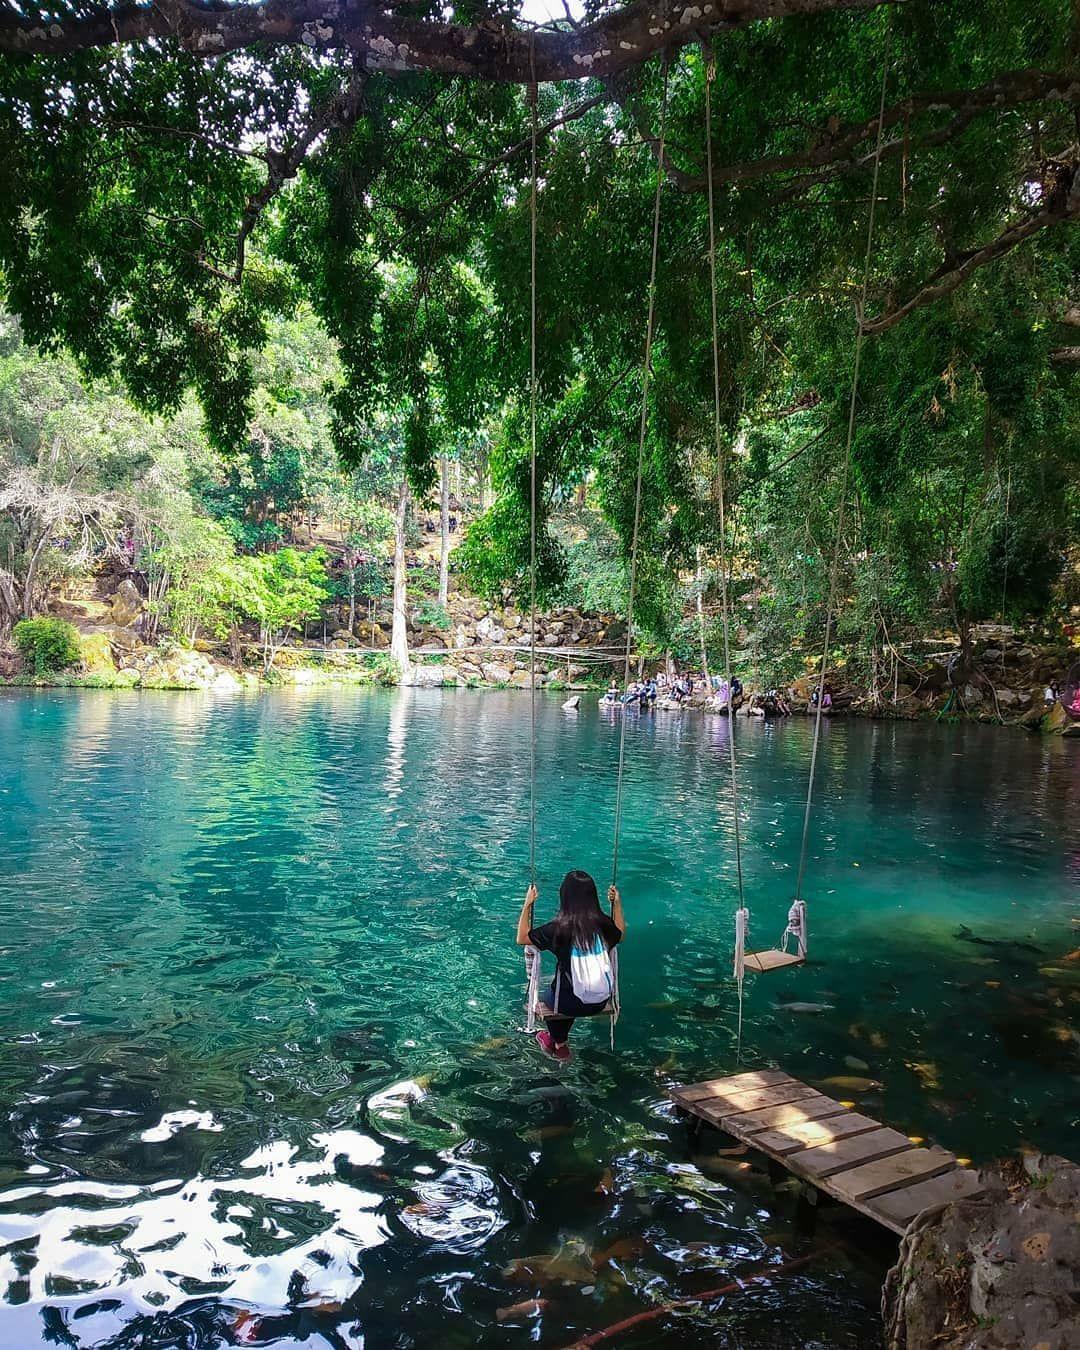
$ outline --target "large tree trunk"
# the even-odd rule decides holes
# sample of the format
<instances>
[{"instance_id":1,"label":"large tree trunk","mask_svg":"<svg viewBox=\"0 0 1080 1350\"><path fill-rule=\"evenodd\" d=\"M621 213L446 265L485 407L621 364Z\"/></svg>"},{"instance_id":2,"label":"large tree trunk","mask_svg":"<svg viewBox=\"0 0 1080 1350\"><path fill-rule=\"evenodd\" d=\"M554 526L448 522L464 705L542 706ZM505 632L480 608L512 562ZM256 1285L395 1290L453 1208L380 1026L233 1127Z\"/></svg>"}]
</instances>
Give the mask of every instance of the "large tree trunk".
<instances>
[{"instance_id":1,"label":"large tree trunk","mask_svg":"<svg viewBox=\"0 0 1080 1350\"><path fill-rule=\"evenodd\" d=\"M403 682L408 679L410 672L410 660L407 634L405 537L406 523L409 500L409 486L405 479L400 482L395 519L393 582L393 611L391 645L390 654L398 669Z\"/></svg>"},{"instance_id":2,"label":"large tree trunk","mask_svg":"<svg viewBox=\"0 0 1080 1350\"><path fill-rule=\"evenodd\" d=\"M446 455L440 458L441 477L440 498L440 554L438 603L445 608L448 601L448 563L450 547L449 510L449 465Z\"/></svg>"},{"instance_id":3,"label":"large tree trunk","mask_svg":"<svg viewBox=\"0 0 1080 1350\"><path fill-rule=\"evenodd\" d=\"M19 606L16 592L15 579L12 573L0 567L0 639L6 638L19 614Z\"/></svg>"},{"instance_id":4,"label":"large tree trunk","mask_svg":"<svg viewBox=\"0 0 1080 1350\"><path fill-rule=\"evenodd\" d=\"M36 580L37 568L42 552L49 538L49 533L46 529L41 535L32 551L27 567L23 588L23 617L29 619L34 617L35 607L34 601L35 597L34 584Z\"/></svg>"}]
</instances>

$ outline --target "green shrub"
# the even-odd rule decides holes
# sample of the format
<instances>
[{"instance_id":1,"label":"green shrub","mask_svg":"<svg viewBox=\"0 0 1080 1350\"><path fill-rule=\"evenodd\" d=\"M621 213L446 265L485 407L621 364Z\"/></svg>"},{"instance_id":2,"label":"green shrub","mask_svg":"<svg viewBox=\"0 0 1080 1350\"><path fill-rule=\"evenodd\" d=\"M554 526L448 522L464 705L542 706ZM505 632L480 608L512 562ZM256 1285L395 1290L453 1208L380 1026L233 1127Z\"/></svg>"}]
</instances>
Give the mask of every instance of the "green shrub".
<instances>
[{"instance_id":1,"label":"green shrub","mask_svg":"<svg viewBox=\"0 0 1080 1350\"><path fill-rule=\"evenodd\" d=\"M396 664L389 654L384 652L373 652L365 655L363 663L366 669L371 671L377 683L385 687L396 686L400 681L400 673Z\"/></svg>"},{"instance_id":2,"label":"green shrub","mask_svg":"<svg viewBox=\"0 0 1080 1350\"><path fill-rule=\"evenodd\" d=\"M25 660L31 665L35 676L43 676L72 666L80 662L81 652L77 631L72 624L64 620L47 617L40 617L21 621L14 626L12 634L15 643Z\"/></svg>"},{"instance_id":3,"label":"green shrub","mask_svg":"<svg viewBox=\"0 0 1080 1350\"><path fill-rule=\"evenodd\" d=\"M446 607L434 601L424 600L417 607L415 614L415 621L421 627L435 629L441 631L449 631L452 626L452 622Z\"/></svg>"}]
</instances>

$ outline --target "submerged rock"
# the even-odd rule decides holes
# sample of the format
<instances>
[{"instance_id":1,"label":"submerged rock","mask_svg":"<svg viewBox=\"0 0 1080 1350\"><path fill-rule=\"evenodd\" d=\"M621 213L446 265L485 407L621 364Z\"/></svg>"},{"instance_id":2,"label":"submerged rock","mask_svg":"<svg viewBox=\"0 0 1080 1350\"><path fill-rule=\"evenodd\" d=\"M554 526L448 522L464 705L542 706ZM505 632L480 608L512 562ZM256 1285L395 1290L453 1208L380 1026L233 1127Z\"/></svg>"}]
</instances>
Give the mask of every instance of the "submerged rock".
<instances>
[{"instance_id":1,"label":"submerged rock","mask_svg":"<svg viewBox=\"0 0 1080 1350\"><path fill-rule=\"evenodd\" d=\"M1021 1162L1009 1161L982 1175L986 1194L926 1211L913 1222L902 1242L898 1264L890 1271L883 1293L882 1310L889 1350L919 1350L932 1345L951 1350L996 1350L1021 1346L1060 1350L1080 1344L1080 1308L1076 1296L1080 1256L1080 1167L1062 1158L1032 1154Z\"/></svg>"}]
</instances>

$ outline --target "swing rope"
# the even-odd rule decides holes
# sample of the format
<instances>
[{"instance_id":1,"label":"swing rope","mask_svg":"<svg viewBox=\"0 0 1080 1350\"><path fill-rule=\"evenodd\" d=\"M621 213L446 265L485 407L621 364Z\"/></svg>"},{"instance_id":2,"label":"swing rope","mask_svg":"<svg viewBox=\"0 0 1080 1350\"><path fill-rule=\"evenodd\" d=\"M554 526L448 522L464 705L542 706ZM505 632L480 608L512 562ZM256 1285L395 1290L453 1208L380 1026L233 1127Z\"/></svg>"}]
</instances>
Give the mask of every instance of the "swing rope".
<instances>
[{"instance_id":1,"label":"swing rope","mask_svg":"<svg viewBox=\"0 0 1080 1350\"><path fill-rule=\"evenodd\" d=\"M714 429L720 538L720 559L724 668L728 691L728 735L731 796L739 912L745 913L744 885L735 736L736 719L731 696L732 672L730 650L729 560L726 537L726 488L722 434L720 390L720 368L716 268L714 186L712 143L711 89L715 74L715 61L709 53L706 75L705 99L709 260L712 336ZM737 972L738 996L737 1058L741 1060L743 1013L743 970L740 962Z\"/></svg>"},{"instance_id":2,"label":"swing rope","mask_svg":"<svg viewBox=\"0 0 1080 1350\"><path fill-rule=\"evenodd\" d=\"M530 562L529 566L530 584L530 797L529 852L530 884L535 887L537 874L536 787L537 726L536 677L536 645L537 469L537 149L538 127L538 88L534 78L529 91L531 108L530 213ZM532 58L534 64L535 52L533 43ZM530 928L534 914L530 911Z\"/></svg>"},{"instance_id":3,"label":"swing rope","mask_svg":"<svg viewBox=\"0 0 1080 1350\"><path fill-rule=\"evenodd\" d=\"M825 630L800 850L794 900L796 906L804 906L802 891L807 859L809 833L823 713L824 691L838 586L839 561L844 527L862 357L865 338L864 319L868 292L880 170L892 27L887 32L883 63L874 163L861 290L857 308L857 325L840 497L830 571Z\"/></svg>"},{"instance_id":4,"label":"swing rope","mask_svg":"<svg viewBox=\"0 0 1080 1350\"><path fill-rule=\"evenodd\" d=\"M646 331L642 383L628 595L626 639L624 662L624 690L629 686L633 636L633 621L636 593L644 456L648 427L648 414L655 321L656 284L666 137L670 64L665 56L663 67L663 88L656 158L657 166L654 201ZM612 849L612 886L617 884L622 814L627 711L624 703L620 729Z\"/></svg>"},{"instance_id":5,"label":"swing rope","mask_svg":"<svg viewBox=\"0 0 1080 1350\"><path fill-rule=\"evenodd\" d=\"M531 334L530 375L530 690L531 700L530 809L530 872L535 885L536 705L535 640L537 529L536 411L537 403L536 323L537 155L537 90L534 65L532 82L530 238ZM670 66L665 57L660 125L657 143L657 174L654 200L646 332L636 470L624 671L624 688L629 682L639 546L645 444L648 430L648 406L655 327L656 286ZM620 729L612 851L612 885L617 884L624 779L626 713L624 707ZM526 946L525 959L528 979L526 1031L533 1031L539 994L540 953ZM617 951L610 952L613 988L609 1006L611 1021L611 1043L614 1048L614 1029L620 1010Z\"/></svg>"},{"instance_id":6,"label":"swing rope","mask_svg":"<svg viewBox=\"0 0 1080 1350\"><path fill-rule=\"evenodd\" d=\"M537 738L536 665L536 561L537 513L537 184L538 88L535 78L535 36L530 46L531 82L528 95L531 107L530 132L530 376L529 380L530 450L530 625L529 629L530 659L529 871L531 890L535 891L537 876L536 785ZM527 1030L532 1033L535 1023L535 1008L539 997L540 953L534 946L526 945L524 955L527 984ZM529 907L529 930L535 926L535 904L534 900Z\"/></svg>"}]
</instances>

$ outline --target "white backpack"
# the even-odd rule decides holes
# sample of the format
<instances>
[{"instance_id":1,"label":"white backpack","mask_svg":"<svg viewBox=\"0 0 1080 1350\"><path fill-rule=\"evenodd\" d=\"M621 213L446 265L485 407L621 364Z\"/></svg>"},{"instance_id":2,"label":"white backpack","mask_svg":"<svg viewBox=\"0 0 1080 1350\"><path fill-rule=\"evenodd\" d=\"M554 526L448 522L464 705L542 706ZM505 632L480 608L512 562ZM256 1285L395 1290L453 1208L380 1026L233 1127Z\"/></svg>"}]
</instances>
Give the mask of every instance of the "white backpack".
<instances>
[{"instance_id":1,"label":"white backpack","mask_svg":"<svg viewBox=\"0 0 1080 1350\"><path fill-rule=\"evenodd\" d=\"M604 1003L612 997L614 990L614 978L610 955L599 934L595 934L591 947L583 949L575 945L571 947L570 962L570 977L574 994L582 1003Z\"/></svg>"}]
</instances>

